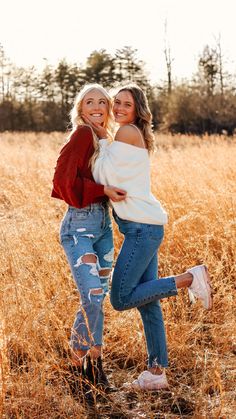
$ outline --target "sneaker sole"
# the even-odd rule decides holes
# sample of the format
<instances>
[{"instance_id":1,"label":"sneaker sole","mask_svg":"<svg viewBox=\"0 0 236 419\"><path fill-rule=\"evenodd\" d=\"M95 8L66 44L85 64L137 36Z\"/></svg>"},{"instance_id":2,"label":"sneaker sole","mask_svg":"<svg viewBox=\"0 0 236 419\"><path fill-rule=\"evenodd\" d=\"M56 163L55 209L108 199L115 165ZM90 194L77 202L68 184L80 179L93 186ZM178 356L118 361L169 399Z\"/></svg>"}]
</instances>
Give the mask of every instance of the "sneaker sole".
<instances>
[{"instance_id":1,"label":"sneaker sole","mask_svg":"<svg viewBox=\"0 0 236 419\"><path fill-rule=\"evenodd\" d=\"M167 383L152 385L152 383L148 383L150 384L150 387L147 383L147 385L141 385L138 380L134 380L133 382L129 383L124 383L123 387L126 389L138 391L150 391L165 390L169 389L169 387L168 383Z\"/></svg>"},{"instance_id":2,"label":"sneaker sole","mask_svg":"<svg viewBox=\"0 0 236 419\"><path fill-rule=\"evenodd\" d=\"M205 287L207 291L208 299L207 303L207 307L204 307L208 310L211 310L213 306L213 302L212 293L211 283L209 273L207 268L204 264L203 269L204 267L204 271L203 275Z\"/></svg>"},{"instance_id":3,"label":"sneaker sole","mask_svg":"<svg viewBox=\"0 0 236 419\"><path fill-rule=\"evenodd\" d=\"M203 282L202 280L201 282L203 287L204 286L207 296L207 300L205 301L201 300L202 303L205 309L210 310L212 309L213 305L213 298L212 293L211 282L207 267L206 265L202 265L201 267L203 268L202 273ZM191 303L195 303L197 297L192 293L191 289L188 289L189 298ZM187 271L193 275L191 269ZM206 305L205 303L206 301Z\"/></svg>"}]
</instances>

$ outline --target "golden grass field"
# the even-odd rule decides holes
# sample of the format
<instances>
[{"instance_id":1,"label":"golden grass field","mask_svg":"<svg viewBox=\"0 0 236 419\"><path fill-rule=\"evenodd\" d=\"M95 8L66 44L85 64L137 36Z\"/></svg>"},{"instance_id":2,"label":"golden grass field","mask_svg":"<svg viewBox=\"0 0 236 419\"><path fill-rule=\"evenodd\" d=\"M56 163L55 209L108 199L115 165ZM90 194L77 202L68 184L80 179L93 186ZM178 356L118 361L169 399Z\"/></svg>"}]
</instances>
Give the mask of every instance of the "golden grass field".
<instances>
[{"instance_id":1,"label":"golden grass field","mask_svg":"<svg viewBox=\"0 0 236 419\"><path fill-rule=\"evenodd\" d=\"M79 300L63 251L58 240L59 223L67 206L61 201L50 198L51 184L55 163L65 136L60 133L0 133L0 177L1 181L0 200L0 231L1 317L0 340L1 356L0 383L1 401L0 416L7 419L118 418L146 418L150 419L171 418L236 418L236 345L234 334L236 330L235 301L235 229L236 152L235 139L211 137L157 136L158 150L152 161L153 191L169 213L169 219L159 257L160 276L180 273L195 264L207 263L211 276L214 292L214 309L206 313L198 303L191 307L186 291L181 291L177 297L162 301L168 340L170 366L167 372L172 391L148 394L131 392L123 389L108 396L92 410L77 401L71 396L66 379L68 373L67 368L68 337ZM131 381L145 368L146 352L141 321L136 310L120 313L113 311L107 297L105 305L106 312L104 358L110 381L120 388L125 381ZM116 255L122 239L115 228Z\"/></svg>"}]
</instances>

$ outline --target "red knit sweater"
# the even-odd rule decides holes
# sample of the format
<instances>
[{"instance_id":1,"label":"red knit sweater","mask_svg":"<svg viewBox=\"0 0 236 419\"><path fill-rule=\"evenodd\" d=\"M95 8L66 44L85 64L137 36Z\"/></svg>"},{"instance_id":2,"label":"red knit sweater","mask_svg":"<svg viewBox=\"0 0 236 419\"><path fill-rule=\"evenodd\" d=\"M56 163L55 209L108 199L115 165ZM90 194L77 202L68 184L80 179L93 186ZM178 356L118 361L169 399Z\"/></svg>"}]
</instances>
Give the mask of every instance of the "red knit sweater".
<instances>
[{"instance_id":1,"label":"red knit sweater","mask_svg":"<svg viewBox=\"0 0 236 419\"><path fill-rule=\"evenodd\" d=\"M104 194L104 186L95 183L89 165L89 161L94 151L92 131L89 126L79 126L75 132L72 135L68 143L65 144L60 153L55 170L53 181L53 189L51 195L52 197L64 200L68 204L78 208L82 208L92 203L104 201L108 199Z\"/></svg>"}]
</instances>

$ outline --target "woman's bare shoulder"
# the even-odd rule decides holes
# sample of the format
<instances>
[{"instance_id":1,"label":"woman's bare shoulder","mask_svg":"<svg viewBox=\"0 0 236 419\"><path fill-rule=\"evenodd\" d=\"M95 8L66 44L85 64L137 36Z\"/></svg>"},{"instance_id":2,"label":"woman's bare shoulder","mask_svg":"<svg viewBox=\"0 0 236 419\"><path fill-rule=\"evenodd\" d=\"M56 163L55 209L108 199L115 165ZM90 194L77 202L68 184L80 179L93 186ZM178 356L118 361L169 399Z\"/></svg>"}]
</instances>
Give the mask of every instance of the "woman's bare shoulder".
<instances>
[{"instance_id":1,"label":"woman's bare shoulder","mask_svg":"<svg viewBox=\"0 0 236 419\"><path fill-rule=\"evenodd\" d=\"M120 127L116 133L115 137L115 141L118 141L126 143L133 145L140 146L140 145L142 142L142 135L138 128L132 125L124 125Z\"/></svg>"}]
</instances>

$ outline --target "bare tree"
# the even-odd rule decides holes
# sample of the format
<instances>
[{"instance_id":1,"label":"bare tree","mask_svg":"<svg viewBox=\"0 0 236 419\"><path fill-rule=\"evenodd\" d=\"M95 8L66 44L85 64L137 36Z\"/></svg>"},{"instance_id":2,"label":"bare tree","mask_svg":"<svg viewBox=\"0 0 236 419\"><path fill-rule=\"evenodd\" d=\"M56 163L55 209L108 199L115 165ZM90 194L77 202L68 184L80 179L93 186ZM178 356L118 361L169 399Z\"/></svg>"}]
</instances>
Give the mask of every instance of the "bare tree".
<instances>
[{"instance_id":1,"label":"bare tree","mask_svg":"<svg viewBox=\"0 0 236 419\"><path fill-rule=\"evenodd\" d=\"M164 48L164 52L167 70L168 89L168 94L170 95L172 91L172 66L173 58L171 58L171 51L170 46L168 41L167 30L167 18L165 21L165 36L164 41L165 45Z\"/></svg>"},{"instance_id":2,"label":"bare tree","mask_svg":"<svg viewBox=\"0 0 236 419\"><path fill-rule=\"evenodd\" d=\"M1 96L1 101L3 102L5 98L5 83L4 76L6 64L6 58L4 50L2 44L0 44L0 70L1 72L0 76L1 90L0 88Z\"/></svg>"},{"instance_id":3,"label":"bare tree","mask_svg":"<svg viewBox=\"0 0 236 419\"><path fill-rule=\"evenodd\" d=\"M218 58L219 64L219 70L218 68L219 73L220 83L220 89L221 95L223 98L224 94L224 82L223 65L222 49L221 46L221 34L219 34L217 41Z\"/></svg>"}]
</instances>

